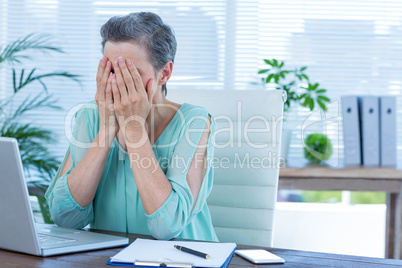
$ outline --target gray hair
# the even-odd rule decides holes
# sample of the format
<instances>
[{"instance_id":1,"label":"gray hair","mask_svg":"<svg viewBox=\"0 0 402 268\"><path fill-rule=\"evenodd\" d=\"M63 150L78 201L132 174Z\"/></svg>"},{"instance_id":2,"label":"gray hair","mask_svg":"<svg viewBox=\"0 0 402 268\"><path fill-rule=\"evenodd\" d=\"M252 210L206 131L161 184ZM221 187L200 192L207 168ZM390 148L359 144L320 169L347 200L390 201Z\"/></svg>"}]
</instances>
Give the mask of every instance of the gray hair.
<instances>
[{"instance_id":1,"label":"gray hair","mask_svg":"<svg viewBox=\"0 0 402 268\"><path fill-rule=\"evenodd\" d=\"M111 18L101 27L100 31L102 39L102 54L103 52L106 41L122 42L133 41L146 48L148 52L149 59L156 72L162 69L168 61L174 62L176 52L177 44L174 33L170 26L166 25L158 15L150 12L139 12L137 13L133 13L123 16L116 16ZM167 92L166 84L162 86L162 93L166 96Z\"/></svg>"}]
</instances>

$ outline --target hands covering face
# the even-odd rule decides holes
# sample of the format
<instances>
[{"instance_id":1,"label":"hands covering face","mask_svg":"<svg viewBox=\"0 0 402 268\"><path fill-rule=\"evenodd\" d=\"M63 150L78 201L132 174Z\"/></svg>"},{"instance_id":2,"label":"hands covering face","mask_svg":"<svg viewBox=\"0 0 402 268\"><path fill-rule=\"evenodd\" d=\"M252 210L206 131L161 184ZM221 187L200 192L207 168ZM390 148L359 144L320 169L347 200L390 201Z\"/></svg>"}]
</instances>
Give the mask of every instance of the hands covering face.
<instances>
[{"instance_id":1,"label":"hands covering face","mask_svg":"<svg viewBox=\"0 0 402 268\"><path fill-rule=\"evenodd\" d=\"M98 106L101 123L101 127L107 128L108 133L117 133L120 128L127 139L127 134L143 130L146 119L152 107L152 100L154 95L153 84L153 79L149 80L144 87L140 74L132 61L124 59L120 57L117 61L113 62L114 74L111 71L112 64L105 56L100 62L97 77L97 88L96 99ZM113 113L112 119L110 118Z\"/></svg>"}]
</instances>

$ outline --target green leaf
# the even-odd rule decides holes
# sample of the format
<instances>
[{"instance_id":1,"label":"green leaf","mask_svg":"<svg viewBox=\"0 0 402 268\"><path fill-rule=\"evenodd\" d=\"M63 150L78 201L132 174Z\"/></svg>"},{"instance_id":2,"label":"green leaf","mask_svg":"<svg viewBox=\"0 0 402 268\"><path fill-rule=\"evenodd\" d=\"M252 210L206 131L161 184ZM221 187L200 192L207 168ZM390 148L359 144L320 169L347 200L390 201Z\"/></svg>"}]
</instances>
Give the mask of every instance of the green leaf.
<instances>
[{"instance_id":1,"label":"green leaf","mask_svg":"<svg viewBox=\"0 0 402 268\"><path fill-rule=\"evenodd\" d=\"M302 72L308 68L305 66L303 66L300 70L300 72Z\"/></svg>"},{"instance_id":2,"label":"green leaf","mask_svg":"<svg viewBox=\"0 0 402 268\"><path fill-rule=\"evenodd\" d=\"M320 107L323 111L327 111L327 107L326 106L321 100L317 99L317 102Z\"/></svg>"},{"instance_id":3,"label":"green leaf","mask_svg":"<svg viewBox=\"0 0 402 268\"><path fill-rule=\"evenodd\" d=\"M282 68L284 66L284 62L283 61L279 64L279 68Z\"/></svg>"},{"instance_id":4,"label":"green leaf","mask_svg":"<svg viewBox=\"0 0 402 268\"><path fill-rule=\"evenodd\" d=\"M302 99L306 97L307 96L309 95L306 93L304 93L302 94L297 98L301 100Z\"/></svg>"},{"instance_id":5,"label":"green leaf","mask_svg":"<svg viewBox=\"0 0 402 268\"><path fill-rule=\"evenodd\" d=\"M303 107L307 107L309 105L310 101L311 98L308 96L306 96L303 103L301 104Z\"/></svg>"},{"instance_id":6,"label":"green leaf","mask_svg":"<svg viewBox=\"0 0 402 268\"><path fill-rule=\"evenodd\" d=\"M311 98L310 97L309 104L310 111L313 111L314 109L314 100Z\"/></svg>"},{"instance_id":7,"label":"green leaf","mask_svg":"<svg viewBox=\"0 0 402 268\"><path fill-rule=\"evenodd\" d=\"M320 99L321 101L330 102L330 99L328 97L320 95L321 96L317 96L317 99Z\"/></svg>"},{"instance_id":8,"label":"green leaf","mask_svg":"<svg viewBox=\"0 0 402 268\"><path fill-rule=\"evenodd\" d=\"M268 64L269 65L273 66L272 62L270 60L266 59L264 59L264 62Z\"/></svg>"},{"instance_id":9,"label":"green leaf","mask_svg":"<svg viewBox=\"0 0 402 268\"><path fill-rule=\"evenodd\" d=\"M21 85L23 80L24 75L24 71L26 70L22 69L21 71L19 84Z\"/></svg>"},{"instance_id":10,"label":"green leaf","mask_svg":"<svg viewBox=\"0 0 402 268\"><path fill-rule=\"evenodd\" d=\"M312 85L312 90L314 90L318 88L319 84L320 83L316 83Z\"/></svg>"},{"instance_id":11,"label":"green leaf","mask_svg":"<svg viewBox=\"0 0 402 268\"><path fill-rule=\"evenodd\" d=\"M275 75L276 74L272 74L268 75L268 76L266 80L266 83L270 83L270 82Z\"/></svg>"},{"instance_id":12,"label":"green leaf","mask_svg":"<svg viewBox=\"0 0 402 268\"><path fill-rule=\"evenodd\" d=\"M3 48L0 48L0 63L6 61L12 62L21 63L21 59L31 59L31 56L25 55L20 55L20 53L29 50L34 50L39 51L45 53L49 52L53 52L64 53L62 49L49 45L50 35L44 34L37 34L31 33L26 36L15 41L9 44Z\"/></svg>"},{"instance_id":13,"label":"green leaf","mask_svg":"<svg viewBox=\"0 0 402 268\"><path fill-rule=\"evenodd\" d=\"M309 78L306 74L302 74L301 74L303 78L304 76L304 80L305 78L308 82Z\"/></svg>"},{"instance_id":14,"label":"green leaf","mask_svg":"<svg viewBox=\"0 0 402 268\"><path fill-rule=\"evenodd\" d=\"M54 109L61 109L61 107L56 105L55 106L55 101L56 100L52 99L52 95L47 95L44 97L40 96L43 95L40 93L31 99L30 96L26 97L17 108L7 119L11 121L15 120L22 116L24 113L41 108L46 107ZM1 137L1 132L0 135Z\"/></svg>"},{"instance_id":15,"label":"green leaf","mask_svg":"<svg viewBox=\"0 0 402 268\"><path fill-rule=\"evenodd\" d=\"M320 89L315 92L318 94L319 94L327 92L328 91L324 89Z\"/></svg>"},{"instance_id":16,"label":"green leaf","mask_svg":"<svg viewBox=\"0 0 402 268\"><path fill-rule=\"evenodd\" d=\"M22 68L19 81L19 85L16 85L16 77L14 68L13 70L13 80L14 92L16 93L24 87L30 84L31 83L36 81L40 83L46 92L47 92L47 88L46 84L42 81L42 79L47 78L59 77L71 79L76 82L80 84L80 82L78 79L79 75L74 75L67 72L61 72L47 73L40 75L33 76L34 73L36 69L34 68L30 73L26 79L24 81L24 74L25 70L23 69Z\"/></svg>"},{"instance_id":17,"label":"green leaf","mask_svg":"<svg viewBox=\"0 0 402 268\"><path fill-rule=\"evenodd\" d=\"M273 59L273 65L276 67L278 67L278 61L275 59Z\"/></svg>"},{"instance_id":18,"label":"green leaf","mask_svg":"<svg viewBox=\"0 0 402 268\"><path fill-rule=\"evenodd\" d=\"M270 69L261 69L263 70L259 70L258 73L259 74L267 73Z\"/></svg>"},{"instance_id":19,"label":"green leaf","mask_svg":"<svg viewBox=\"0 0 402 268\"><path fill-rule=\"evenodd\" d=\"M12 77L13 83L13 88L15 94L17 92L16 77L15 69L14 68L12 69L13 75L13 79Z\"/></svg>"},{"instance_id":20,"label":"green leaf","mask_svg":"<svg viewBox=\"0 0 402 268\"><path fill-rule=\"evenodd\" d=\"M274 77L275 83L278 83L280 78L280 75L279 74L275 74Z\"/></svg>"}]
</instances>

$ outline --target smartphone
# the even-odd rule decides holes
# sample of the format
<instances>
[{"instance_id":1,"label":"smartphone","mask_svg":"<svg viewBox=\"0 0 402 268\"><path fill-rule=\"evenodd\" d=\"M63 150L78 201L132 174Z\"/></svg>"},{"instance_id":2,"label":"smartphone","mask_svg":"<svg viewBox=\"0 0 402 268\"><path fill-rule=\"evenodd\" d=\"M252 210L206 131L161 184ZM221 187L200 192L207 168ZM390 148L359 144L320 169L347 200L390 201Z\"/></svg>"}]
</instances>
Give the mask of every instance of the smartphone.
<instances>
[{"instance_id":1,"label":"smartphone","mask_svg":"<svg viewBox=\"0 0 402 268\"><path fill-rule=\"evenodd\" d=\"M258 264L264 264L281 263L285 263L285 260L265 250L259 249L246 249L244 250L236 250L235 253L240 256L248 260L253 263Z\"/></svg>"}]
</instances>

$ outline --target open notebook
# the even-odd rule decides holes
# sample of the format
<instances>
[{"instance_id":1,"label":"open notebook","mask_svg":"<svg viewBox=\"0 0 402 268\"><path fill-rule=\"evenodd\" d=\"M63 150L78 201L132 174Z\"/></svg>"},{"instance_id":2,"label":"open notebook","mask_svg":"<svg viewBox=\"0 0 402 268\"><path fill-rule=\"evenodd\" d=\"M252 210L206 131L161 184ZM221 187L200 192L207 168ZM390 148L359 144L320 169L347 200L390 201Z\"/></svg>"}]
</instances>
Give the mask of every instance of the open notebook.
<instances>
[{"instance_id":1,"label":"open notebook","mask_svg":"<svg viewBox=\"0 0 402 268\"><path fill-rule=\"evenodd\" d=\"M142 239L136 239L133 243L111 258L107 263L111 265L125 265L136 266L135 262L171 263L176 263L191 264L192 266L199 267L223 268L227 266L231 259L236 248L236 243L220 243L204 242L182 241L166 241ZM210 259L205 259L177 250L173 245L178 245L196 250L210 255Z\"/></svg>"}]
</instances>

